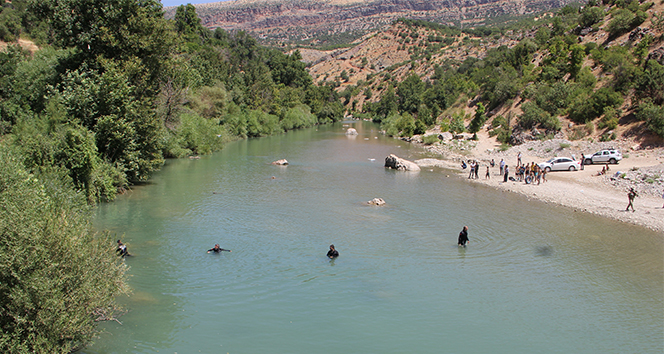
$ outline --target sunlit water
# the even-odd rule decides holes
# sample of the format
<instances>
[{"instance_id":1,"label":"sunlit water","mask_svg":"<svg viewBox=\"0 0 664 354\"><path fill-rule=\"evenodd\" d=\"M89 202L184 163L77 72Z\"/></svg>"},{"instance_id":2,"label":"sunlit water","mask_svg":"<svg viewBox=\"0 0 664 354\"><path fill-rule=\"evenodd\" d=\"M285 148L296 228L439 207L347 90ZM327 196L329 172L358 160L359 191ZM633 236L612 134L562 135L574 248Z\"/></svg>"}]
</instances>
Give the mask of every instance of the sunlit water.
<instances>
[{"instance_id":1,"label":"sunlit water","mask_svg":"<svg viewBox=\"0 0 664 354\"><path fill-rule=\"evenodd\" d=\"M147 184L98 209L97 226L118 233L129 246L129 281L134 295L120 299L129 311L120 320L103 324L101 336L84 353L596 353L660 353L664 352L664 238L662 234L561 208L470 183L448 171L428 168L418 173L397 172L383 168L384 157L391 153L410 159L422 158L421 151L404 142L380 136L374 124L352 123L361 135L347 138L340 124L229 144L222 152L196 160L173 160ZM456 238L463 225L469 225L470 245L465 249L456 246ZM332 262L324 256L333 242L342 256ZM206 251L216 243L234 252L207 255ZM375 208L364 203L375 197L383 197L389 205ZM286 168L269 163L285 157L291 164Z\"/></svg>"}]
</instances>

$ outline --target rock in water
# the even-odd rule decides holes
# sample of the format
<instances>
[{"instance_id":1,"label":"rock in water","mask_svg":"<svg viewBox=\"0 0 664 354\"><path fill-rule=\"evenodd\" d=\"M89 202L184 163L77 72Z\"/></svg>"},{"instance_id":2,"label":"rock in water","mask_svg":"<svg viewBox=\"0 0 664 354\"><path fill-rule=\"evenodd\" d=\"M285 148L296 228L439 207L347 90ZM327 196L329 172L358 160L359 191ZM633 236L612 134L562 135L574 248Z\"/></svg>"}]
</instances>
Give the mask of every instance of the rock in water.
<instances>
[{"instance_id":1,"label":"rock in water","mask_svg":"<svg viewBox=\"0 0 664 354\"><path fill-rule=\"evenodd\" d=\"M385 167L387 167L401 171L420 171L420 167L413 162L400 158L393 154L390 154L385 160Z\"/></svg>"},{"instance_id":2,"label":"rock in water","mask_svg":"<svg viewBox=\"0 0 664 354\"><path fill-rule=\"evenodd\" d=\"M347 129L345 134L348 135L358 135L358 133L356 129L352 128L349 128Z\"/></svg>"},{"instance_id":3,"label":"rock in water","mask_svg":"<svg viewBox=\"0 0 664 354\"><path fill-rule=\"evenodd\" d=\"M383 206L387 203L381 198L375 198L367 202L370 205Z\"/></svg>"},{"instance_id":4,"label":"rock in water","mask_svg":"<svg viewBox=\"0 0 664 354\"><path fill-rule=\"evenodd\" d=\"M282 159L272 162L273 165L287 165L289 164L287 160L285 159Z\"/></svg>"}]
</instances>

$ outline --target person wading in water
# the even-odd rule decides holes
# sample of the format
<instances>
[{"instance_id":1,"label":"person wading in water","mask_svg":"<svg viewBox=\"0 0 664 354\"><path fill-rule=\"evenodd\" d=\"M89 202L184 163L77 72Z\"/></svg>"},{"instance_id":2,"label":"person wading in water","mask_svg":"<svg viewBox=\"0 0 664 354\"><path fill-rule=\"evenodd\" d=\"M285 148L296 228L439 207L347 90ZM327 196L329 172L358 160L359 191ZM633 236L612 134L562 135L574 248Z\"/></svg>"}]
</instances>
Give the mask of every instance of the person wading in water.
<instances>
[{"instance_id":1,"label":"person wading in water","mask_svg":"<svg viewBox=\"0 0 664 354\"><path fill-rule=\"evenodd\" d=\"M462 230L459 234L458 241L458 245L464 247L465 247L468 242L469 242L468 235L468 227L466 226L464 226Z\"/></svg>"}]
</instances>

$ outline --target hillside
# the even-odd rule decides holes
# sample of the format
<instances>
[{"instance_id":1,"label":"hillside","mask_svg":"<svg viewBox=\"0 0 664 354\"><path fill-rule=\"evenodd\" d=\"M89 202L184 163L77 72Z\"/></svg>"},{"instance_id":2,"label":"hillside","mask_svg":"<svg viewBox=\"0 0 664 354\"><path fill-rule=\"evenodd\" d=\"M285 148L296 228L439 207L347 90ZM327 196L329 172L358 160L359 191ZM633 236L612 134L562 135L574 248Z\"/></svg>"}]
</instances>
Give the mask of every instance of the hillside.
<instances>
[{"instance_id":1,"label":"hillside","mask_svg":"<svg viewBox=\"0 0 664 354\"><path fill-rule=\"evenodd\" d=\"M401 17L461 25L476 25L489 23L493 21L504 22L509 16L529 14L560 7L574 0L490 0L468 1L430 0L291 0L287 1L267 0L237 0L224 2L196 5L196 11L205 27L248 31L261 41L272 44L303 42L318 44L334 44L346 42L373 30L386 28L397 19ZM174 16L174 8L168 8L165 16Z\"/></svg>"},{"instance_id":2,"label":"hillside","mask_svg":"<svg viewBox=\"0 0 664 354\"><path fill-rule=\"evenodd\" d=\"M461 118L467 130L479 104L486 109L483 131L491 130L492 136L501 134L505 143L519 144L543 136L579 139L609 140L626 136L636 136L648 145L662 145L662 136L652 133L662 121L662 65L664 61L663 20L664 4L640 5L646 20L616 33L614 18L628 10L610 6L597 6L584 9L567 8L556 14L551 13L496 32L466 31L422 22L402 21L394 24L387 29L370 34L350 48L324 52L302 48L303 58L310 60L308 69L316 84L334 86L344 98L348 113L362 118L387 119L385 95L389 95L398 113L411 115L417 121L436 122L447 129ZM589 11L600 14L590 26L584 27L579 24ZM408 103L408 84L417 92L414 105ZM396 135L412 135L413 131L398 129ZM422 119L422 111L435 117Z\"/></svg>"}]
</instances>

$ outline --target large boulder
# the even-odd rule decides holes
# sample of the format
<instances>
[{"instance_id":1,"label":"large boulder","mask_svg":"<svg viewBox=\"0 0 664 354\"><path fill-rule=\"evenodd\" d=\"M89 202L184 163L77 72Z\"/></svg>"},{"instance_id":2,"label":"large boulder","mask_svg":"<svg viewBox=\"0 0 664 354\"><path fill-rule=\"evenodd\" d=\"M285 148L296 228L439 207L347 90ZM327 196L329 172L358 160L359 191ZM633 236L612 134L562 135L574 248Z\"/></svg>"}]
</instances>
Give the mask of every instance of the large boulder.
<instances>
[{"instance_id":1,"label":"large boulder","mask_svg":"<svg viewBox=\"0 0 664 354\"><path fill-rule=\"evenodd\" d=\"M347 129L345 134L348 135L358 135L358 133L356 129L352 128L349 128Z\"/></svg>"},{"instance_id":2,"label":"large boulder","mask_svg":"<svg viewBox=\"0 0 664 354\"><path fill-rule=\"evenodd\" d=\"M438 138L440 139L438 140L447 141L451 140L455 137L454 136L452 133L448 132L444 132L440 134L439 134Z\"/></svg>"},{"instance_id":3,"label":"large boulder","mask_svg":"<svg viewBox=\"0 0 664 354\"><path fill-rule=\"evenodd\" d=\"M393 154L391 154L385 158L385 167L386 167L401 171L420 171L420 167L413 162L400 158Z\"/></svg>"},{"instance_id":4,"label":"large boulder","mask_svg":"<svg viewBox=\"0 0 664 354\"><path fill-rule=\"evenodd\" d=\"M285 159L282 159L272 162L272 165L282 165L284 166L289 164L287 160Z\"/></svg>"}]
</instances>

